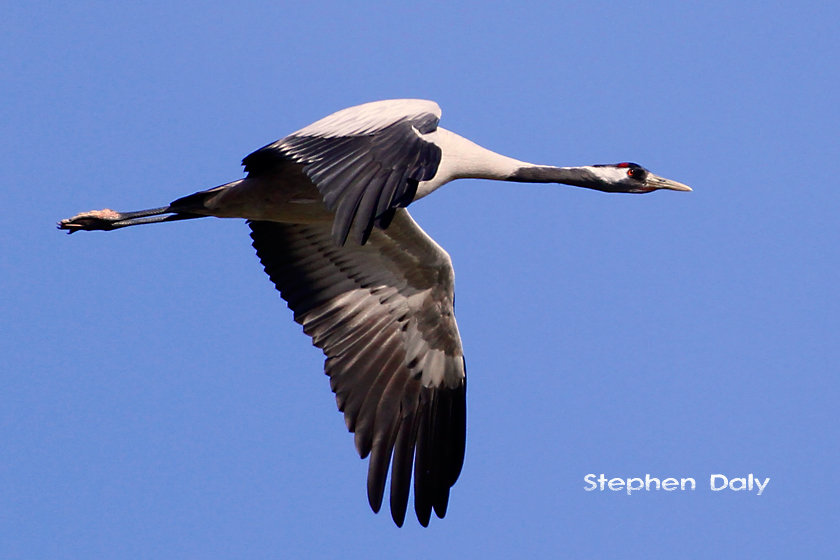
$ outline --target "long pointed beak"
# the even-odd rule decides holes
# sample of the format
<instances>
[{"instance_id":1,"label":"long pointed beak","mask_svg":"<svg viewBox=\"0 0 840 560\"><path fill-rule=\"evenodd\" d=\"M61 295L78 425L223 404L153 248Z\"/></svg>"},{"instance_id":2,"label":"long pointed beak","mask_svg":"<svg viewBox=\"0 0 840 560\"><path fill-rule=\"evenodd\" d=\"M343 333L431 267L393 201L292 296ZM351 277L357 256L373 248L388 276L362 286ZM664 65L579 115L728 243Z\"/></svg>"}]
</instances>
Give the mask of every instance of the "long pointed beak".
<instances>
[{"instance_id":1,"label":"long pointed beak","mask_svg":"<svg viewBox=\"0 0 840 560\"><path fill-rule=\"evenodd\" d=\"M646 180L646 187L653 189L666 189L678 191L692 191L692 188L687 185L650 173L648 173Z\"/></svg>"}]
</instances>

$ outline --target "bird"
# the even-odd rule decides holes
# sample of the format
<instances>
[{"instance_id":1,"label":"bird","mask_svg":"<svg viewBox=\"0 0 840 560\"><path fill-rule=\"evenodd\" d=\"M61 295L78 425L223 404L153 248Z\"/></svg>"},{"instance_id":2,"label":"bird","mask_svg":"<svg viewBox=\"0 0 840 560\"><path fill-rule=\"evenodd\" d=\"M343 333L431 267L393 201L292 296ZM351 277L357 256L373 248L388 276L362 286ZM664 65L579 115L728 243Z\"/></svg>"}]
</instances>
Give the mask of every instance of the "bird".
<instances>
[{"instance_id":1,"label":"bird","mask_svg":"<svg viewBox=\"0 0 840 560\"><path fill-rule=\"evenodd\" d=\"M440 126L441 109L433 100L397 99L371 102L340 110L251 153L243 159L244 178L179 198L166 206L122 213L109 209L85 212L59 222L57 227L70 233L82 230L113 230L136 225L208 217L247 219L257 257L304 332L325 355L324 369L360 458L368 458L367 499L375 514L380 511L390 470L390 514L396 526L403 526L413 479L414 510L420 525L428 526L432 510L441 520L447 511L451 489L461 474L466 446L466 369L461 340L454 314L454 275L451 257L411 217L406 207L455 179L473 178L530 183L557 183L612 193L647 193L658 190L691 191L690 186L658 176L638 164L628 162L570 167L536 165L498 154Z\"/></svg>"}]
</instances>

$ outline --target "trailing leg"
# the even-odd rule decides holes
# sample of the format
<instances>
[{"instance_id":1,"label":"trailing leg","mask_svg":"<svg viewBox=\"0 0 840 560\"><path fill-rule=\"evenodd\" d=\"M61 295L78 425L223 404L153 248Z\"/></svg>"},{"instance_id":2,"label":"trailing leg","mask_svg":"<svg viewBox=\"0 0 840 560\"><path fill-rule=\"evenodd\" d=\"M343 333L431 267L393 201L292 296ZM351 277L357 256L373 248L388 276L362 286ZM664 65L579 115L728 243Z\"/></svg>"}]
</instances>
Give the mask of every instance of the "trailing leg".
<instances>
[{"instance_id":1,"label":"trailing leg","mask_svg":"<svg viewBox=\"0 0 840 560\"><path fill-rule=\"evenodd\" d=\"M109 209L84 212L70 218L62 220L58 223L58 229L66 230L70 233L82 230L90 231L97 230L107 231L135 225L198 218L204 216L182 212L175 212L168 206L159 208L128 212L119 212Z\"/></svg>"}]
</instances>

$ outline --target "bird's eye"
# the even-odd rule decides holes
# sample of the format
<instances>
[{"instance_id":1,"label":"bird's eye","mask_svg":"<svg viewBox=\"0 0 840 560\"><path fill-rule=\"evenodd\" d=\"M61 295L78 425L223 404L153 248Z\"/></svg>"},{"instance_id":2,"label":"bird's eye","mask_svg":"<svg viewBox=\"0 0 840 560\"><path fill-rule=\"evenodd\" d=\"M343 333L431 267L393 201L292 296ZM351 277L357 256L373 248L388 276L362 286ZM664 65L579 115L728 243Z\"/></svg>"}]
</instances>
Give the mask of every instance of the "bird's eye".
<instances>
[{"instance_id":1,"label":"bird's eye","mask_svg":"<svg viewBox=\"0 0 840 560\"><path fill-rule=\"evenodd\" d=\"M631 178L637 180L644 180L645 174L645 170L639 167L632 167L627 170L627 175Z\"/></svg>"}]
</instances>

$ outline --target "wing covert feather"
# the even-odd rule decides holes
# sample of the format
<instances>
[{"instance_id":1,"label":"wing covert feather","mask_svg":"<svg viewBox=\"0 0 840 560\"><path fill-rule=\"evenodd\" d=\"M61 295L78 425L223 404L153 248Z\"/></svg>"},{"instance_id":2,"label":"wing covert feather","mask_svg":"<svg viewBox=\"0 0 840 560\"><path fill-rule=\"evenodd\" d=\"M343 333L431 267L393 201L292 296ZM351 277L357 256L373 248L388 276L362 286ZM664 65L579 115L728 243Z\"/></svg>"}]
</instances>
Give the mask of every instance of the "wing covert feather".
<instances>
[{"instance_id":1,"label":"wing covert feather","mask_svg":"<svg viewBox=\"0 0 840 560\"><path fill-rule=\"evenodd\" d=\"M441 161L441 149L423 136L436 130L441 112L436 103L422 100L386 100L348 108L331 115L258 150L244 158L243 163L248 174L270 173L281 160L289 160L303 165L304 172L321 193L326 207L335 214L331 235L336 244L343 245L351 232L355 241L361 244L366 242L374 226L386 229L396 208L407 206L414 198L419 183L433 178Z\"/></svg>"}]
</instances>

